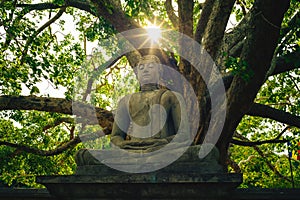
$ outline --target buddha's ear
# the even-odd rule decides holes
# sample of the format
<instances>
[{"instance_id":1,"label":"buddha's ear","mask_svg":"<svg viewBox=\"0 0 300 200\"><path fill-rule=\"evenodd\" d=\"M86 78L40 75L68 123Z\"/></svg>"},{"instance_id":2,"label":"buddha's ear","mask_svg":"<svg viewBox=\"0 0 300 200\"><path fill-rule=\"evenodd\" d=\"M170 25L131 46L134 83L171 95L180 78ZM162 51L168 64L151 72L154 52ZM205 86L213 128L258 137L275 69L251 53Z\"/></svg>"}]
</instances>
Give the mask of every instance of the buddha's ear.
<instances>
[{"instance_id":1,"label":"buddha's ear","mask_svg":"<svg viewBox=\"0 0 300 200\"><path fill-rule=\"evenodd\" d=\"M159 76L162 77L164 76L164 65L162 64L158 64L159 71L158 69L159 73Z\"/></svg>"},{"instance_id":2,"label":"buddha's ear","mask_svg":"<svg viewBox=\"0 0 300 200\"><path fill-rule=\"evenodd\" d=\"M166 84L165 85L165 81L163 77L164 77L164 65L162 64L160 64L158 65L159 69L159 77L158 84L159 88L164 89Z\"/></svg>"},{"instance_id":3,"label":"buddha's ear","mask_svg":"<svg viewBox=\"0 0 300 200\"><path fill-rule=\"evenodd\" d=\"M137 72L138 74L137 66L136 66L134 67L133 68L134 73L136 76L137 79Z\"/></svg>"}]
</instances>

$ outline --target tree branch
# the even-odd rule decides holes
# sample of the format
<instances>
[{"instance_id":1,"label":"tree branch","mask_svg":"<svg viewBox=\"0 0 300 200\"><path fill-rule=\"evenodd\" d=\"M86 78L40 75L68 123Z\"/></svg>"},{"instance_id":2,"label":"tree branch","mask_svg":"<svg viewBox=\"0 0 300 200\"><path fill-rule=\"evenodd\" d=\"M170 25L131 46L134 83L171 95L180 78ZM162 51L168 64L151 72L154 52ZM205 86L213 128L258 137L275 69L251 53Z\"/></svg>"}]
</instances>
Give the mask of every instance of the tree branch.
<instances>
[{"instance_id":1,"label":"tree branch","mask_svg":"<svg viewBox=\"0 0 300 200\"><path fill-rule=\"evenodd\" d=\"M275 138L267 140L261 141L249 141L248 139L245 141L238 140L232 139L231 143L234 144L242 146L253 146L265 144L270 143L285 143L289 141L290 140L279 140L279 138L291 127L289 126L288 126L284 128ZM239 134L236 131L234 136L236 136L241 139L245 140L245 137L243 137Z\"/></svg>"},{"instance_id":2,"label":"tree branch","mask_svg":"<svg viewBox=\"0 0 300 200\"><path fill-rule=\"evenodd\" d=\"M223 65L223 62L228 56L239 57L241 53L241 49L243 46L245 41L246 33L249 31L251 31L251 27L249 26L249 22L252 17L256 14L254 8L252 8L236 26L226 33L225 34L223 38L219 53L219 59L217 62L219 65ZM223 56L224 52L227 56Z\"/></svg>"},{"instance_id":3,"label":"tree branch","mask_svg":"<svg viewBox=\"0 0 300 200\"><path fill-rule=\"evenodd\" d=\"M278 110L269 106L256 103L254 103L250 109L246 114L249 115L253 116L257 116L265 118L269 118L277 121L283 123L300 128L300 117L281 110Z\"/></svg>"},{"instance_id":4,"label":"tree branch","mask_svg":"<svg viewBox=\"0 0 300 200\"><path fill-rule=\"evenodd\" d=\"M232 145L233 144L241 146L249 146L251 147L264 144L268 144L281 143L285 143L289 141L290 140L279 140L275 139L260 141L244 141L233 139L231 141Z\"/></svg>"},{"instance_id":5,"label":"tree branch","mask_svg":"<svg viewBox=\"0 0 300 200\"><path fill-rule=\"evenodd\" d=\"M194 2L189 0L179 0L177 1L178 5L178 13L179 25L178 23L179 32L183 33L188 36L191 37L193 37L193 14Z\"/></svg>"},{"instance_id":6,"label":"tree branch","mask_svg":"<svg viewBox=\"0 0 300 200\"><path fill-rule=\"evenodd\" d=\"M75 147L77 144L81 142L81 141L78 135L75 138L69 141L64 143L60 146L55 149L51 150L42 150L27 146L28 145L16 144L4 141L0 141L0 146L3 145L15 148L20 151L24 151L25 152L43 156L50 156L57 155L62 153L68 149Z\"/></svg>"},{"instance_id":7,"label":"tree branch","mask_svg":"<svg viewBox=\"0 0 300 200\"><path fill-rule=\"evenodd\" d=\"M127 17L123 11L118 6L114 6L113 2L108 2L105 0L100 1L98 0L91 0L91 1L94 5L97 11L97 16L102 16L112 24L118 32L123 32L131 29L140 28L140 25L136 22Z\"/></svg>"},{"instance_id":8,"label":"tree branch","mask_svg":"<svg viewBox=\"0 0 300 200\"><path fill-rule=\"evenodd\" d=\"M291 180L280 173L271 163L267 158L263 151L258 147L254 145L255 146L252 146L257 153L262 157L267 165L276 175L285 180L289 182L293 182ZM250 141L247 138L236 132L235 131L235 136L243 140L248 141Z\"/></svg>"},{"instance_id":9,"label":"tree branch","mask_svg":"<svg viewBox=\"0 0 300 200\"><path fill-rule=\"evenodd\" d=\"M292 81L297 91L300 93L300 89L299 89L298 85L294 79L295 79L292 75L288 74L288 76Z\"/></svg>"},{"instance_id":10,"label":"tree branch","mask_svg":"<svg viewBox=\"0 0 300 200\"><path fill-rule=\"evenodd\" d=\"M231 159L229 157L227 161L230 166L231 166L235 173L241 173L241 170L238 164Z\"/></svg>"},{"instance_id":11,"label":"tree branch","mask_svg":"<svg viewBox=\"0 0 300 200\"><path fill-rule=\"evenodd\" d=\"M12 40L14 40L17 36L14 32L14 27L18 25L19 25L19 24L21 20L21 19L29 12L25 9L20 12L20 13L7 29L6 32L7 36L4 44L3 47L4 50L8 48Z\"/></svg>"},{"instance_id":12,"label":"tree branch","mask_svg":"<svg viewBox=\"0 0 300 200\"><path fill-rule=\"evenodd\" d=\"M216 59L217 53L219 51L223 38L225 31L231 12L234 5L235 0L223 0L221 1L215 1L209 19L208 23L203 36L203 41L202 43L204 47L214 60Z\"/></svg>"},{"instance_id":13,"label":"tree branch","mask_svg":"<svg viewBox=\"0 0 300 200\"><path fill-rule=\"evenodd\" d=\"M292 52L285 55L283 55L277 58L276 65L275 69L274 70L271 74L271 75L275 75L292 70L299 68L300 68L300 64L299 60L300 56L300 48L297 48L296 50Z\"/></svg>"},{"instance_id":14,"label":"tree branch","mask_svg":"<svg viewBox=\"0 0 300 200\"><path fill-rule=\"evenodd\" d=\"M165 6L167 14L169 18L172 23L173 27L176 29L178 29L179 20L175 13L174 9L172 5L172 0L166 0L165 2Z\"/></svg>"},{"instance_id":15,"label":"tree branch","mask_svg":"<svg viewBox=\"0 0 300 200\"><path fill-rule=\"evenodd\" d=\"M214 3L214 0L206 0L203 7L200 17L197 23L196 30L194 35L194 39L199 43L201 44L203 35L208 21L209 21L210 15L211 14Z\"/></svg>"},{"instance_id":16,"label":"tree branch","mask_svg":"<svg viewBox=\"0 0 300 200\"><path fill-rule=\"evenodd\" d=\"M65 122L66 123L73 123L76 121L72 118L63 117L65 118L60 118L55 121L54 122L43 127L43 131L45 131L49 129L57 126L60 125L60 124Z\"/></svg>"},{"instance_id":17,"label":"tree branch","mask_svg":"<svg viewBox=\"0 0 300 200\"><path fill-rule=\"evenodd\" d=\"M242 0L238 0L236 1L237 5L239 5L241 7L243 15L245 16L247 13L247 9L245 4Z\"/></svg>"},{"instance_id":18,"label":"tree branch","mask_svg":"<svg viewBox=\"0 0 300 200\"><path fill-rule=\"evenodd\" d=\"M60 154L67 150L72 148L83 141L88 141L97 139L103 136L103 132L106 132L105 128L101 131L86 134L82 134L74 137L74 132L75 126L72 126L71 130L70 131L70 140L66 142L61 143L57 148L50 150L43 150L31 147L27 145L11 143L12 142L2 141L0 139L0 146L3 145L14 148L16 149L12 155L10 156L15 156L19 154L19 153L23 151L24 152L30 153L42 156L52 156Z\"/></svg>"},{"instance_id":19,"label":"tree branch","mask_svg":"<svg viewBox=\"0 0 300 200\"><path fill-rule=\"evenodd\" d=\"M91 93L93 84L96 78L97 80L99 74L95 72L102 72L102 71L111 67L115 65L117 61L118 61L125 55L120 55L115 58L114 57L109 59L109 60L102 65L96 67L92 61L92 65L94 66L94 72L92 76L88 79L87 87L84 94L82 98L83 101L85 101L88 95ZM107 78L106 76L105 78Z\"/></svg>"},{"instance_id":20,"label":"tree branch","mask_svg":"<svg viewBox=\"0 0 300 200\"><path fill-rule=\"evenodd\" d=\"M18 24L19 24L21 20L24 16L32 11L37 10L41 10L56 9L64 7L69 7L69 6L77 8L88 12L92 14L93 15L97 16L97 15L92 8L89 3L75 0L69 0L66 5L60 6L56 4L52 3L48 3L28 4L15 4L16 8L24 8L14 21L7 31L8 37L6 37L6 40L4 45L4 49L6 49L9 45L12 40L16 37L14 33L13 32L13 27Z\"/></svg>"},{"instance_id":21,"label":"tree branch","mask_svg":"<svg viewBox=\"0 0 300 200\"><path fill-rule=\"evenodd\" d=\"M247 63L248 68L244 73L249 73L249 80L244 80L242 76L235 76L227 92L228 100L226 117L224 127L218 141L217 145L221 153L221 159L227 158L224 154L227 152L228 146L236 129L242 118L251 107L256 96L263 83L265 82L266 75L270 67L271 63L278 41L280 34L280 29L274 27L280 27L284 16L290 5L290 1L272 0L255 0L254 7L255 13L249 22L249 27L251 27L251 31L247 31L245 41L241 55L241 60ZM221 163L225 163L226 160L220 160Z\"/></svg>"},{"instance_id":22,"label":"tree branch","mask_svg":"<svg viewBox=\"0 0 300 200\"><path fill-rule=\"evenodd\" d=\"M66 4L62 6L52 3L46 3L28 4L17 4L16 7L23 8L27 9L28 12L30 12L34 10L42 10L53 9L57 9L65 6L68 7L70 6L71 7L77 8L81 10L83 10L90 13L95 16L97 15L92 8L90 4L86 1L86 2L75 0L68 0L70 1L66 1Z\"/></svg>"},{"instance_id":23,"label":"tree branch","mask_svg":"<svg viewBox=\"0 0 300 200\"><path fill-rule=\"evenodd\" d=\"M299 25L296 24L299 22L300 18L300 11L296 11L295 15L293 16L287 24L287 26L281 30L282 34L281 33L281 38L284 38L291 30L296 29L297 29Z\"/></svg>"},{"instance_id":24,"label":"tree branch","mask_svg":"<svg viewBox=\"0 0 300 200\"><path fill-rule=\"evenodd\" d=\"M106 127L105 134L109 134L112 127L113 117L112 113L108 111L101 108L96 108L93 106L79 102L73 102L70 100L59 98L53 98L30 96L0 96L0 110L33 110L49 112L53 112L71 115L77 115L82 117L82 120L87 123L94 124L100 123L98 124L102 127ZM97 121L94 119L97 118Z\"/></svg>"},{"instance_id":25,"label":"tree branch","mask_svg":"<svg viewBox=\"0 0 300 200\"><path fill-rule=\"evenodd\" d=\"M28 4L17 4L17 6L25 9L27 13L33 10L38 10L55 9L63 7L72 7L80 9L90 13L95 16L103 17L112 24L115 29L119 32L123 32L132 29L136 28L140 28L139 24L127 17L122 10L119 5L119 3L111 2L104 0L100 1L96 0L86 1L85 2L76 0L68 0L64 6L60 6L56 4L50 3ZM136 57L139 57L138 52L132 52L128 58L133 67L136 63ZM142 44L145 38L140 38L139 43L137 38L135 38L137 45L132 45L137 48L141 44ZM126 38L131 42L130 38Z\"/></svg>"},{"instance_id":26,"label":"tree branch","mask_svg":"<svg viewBox=\"0 0 300 200\"><path fill-rule=\"evenodd\" d=\"M35 4L16 4L16 7L23 8L25 8L26 9L28 13L34 10L42 10L53 9L57 9L61 7L62 6L56 5L58 4L48 3L39 3Z\"/></svg>"},{"instance_id":27,"label":"tree branch","mask_svg":"<svg viewBox=\"0 0 300 200\"><path fill-rule=\"evenodd\" d=\"M21 65L22 65L27 54L28 50L28 49L30 45L37 35L38 35L45 29L53 23L62 16L66 9L66 7L62 7L56 15L42 26L31 36L30 36L26 42L26 43L22 52Z\"/></svg>"},{"instance_id":28,"label":"tree branch","mask_svg":"<svg viewBox=\"0 0 300 200\"><path fill-rule=\"evenodd\" d=\"M274 70L271 72L270 76L271 76L286 72L296 69L300 68L300 63L298 60L298 59L300 56L300 48L297 48L296 50L290 53L277 57L276 65ZM224 83L226 90L230 87L231 82L232 83L234 76L235 75L230 74L226 74L223 78ZM232 51L229 53L235 53L233 52L234 50L233 49L239 45L235 45L230 51ZM243 41L240 42L243 43ZM235 56L237 55L232 55Z\"/></svg>"}]
</instances>

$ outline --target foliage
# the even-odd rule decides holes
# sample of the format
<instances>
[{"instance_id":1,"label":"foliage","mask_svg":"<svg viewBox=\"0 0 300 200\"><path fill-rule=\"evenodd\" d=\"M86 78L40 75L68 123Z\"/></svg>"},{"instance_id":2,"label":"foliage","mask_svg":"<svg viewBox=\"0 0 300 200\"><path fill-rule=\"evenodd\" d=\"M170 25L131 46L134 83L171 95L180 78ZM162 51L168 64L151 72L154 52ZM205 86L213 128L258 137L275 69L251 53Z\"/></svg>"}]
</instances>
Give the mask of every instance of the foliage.
<instances>
[{"instance_id":1,"label":"foliage","mask_svg":"<svg viewBox=\"0 0 300 200\"><path fill-rule=\"evenodd\" d=\"M297 143L300 141L300 132L298 128L290 127L282 135L279 139L286 139L291 141L291 146L287 146L287 143L269 144L261 145L259 147L266 157L264 158L252 147L244 147L233 145L230 149L231 159L238 163L244 176L244 181L241 187L259 187L282 188L292 188L290 166L288 158L290 151L294 155L291 161L293 170L293 175L295 187L300 188L300 175L299 173L300 161L296 159L297 152L300 148ZM266 104L278 109L286 111L294 114L299 115L300 96L299 88L300 69L295 70L270 77L262 87L256 98L256 102ZM273 120L257 117L245 116L236 130L242 135L252 141L262 141L275 138L288 126ZM287 181L274 172L267 164L268 161L283 176L291 181Z\"/></svg>"},{"instance_id":2,"label":"foliage","mask_svg":"<svg viewBox=\"0 0 300 200\"><path fill-rule=\"evenodd\" d=\"M1 177L1 181L10 186L19 187L42 187L35 183L35 177L38 175L55 175L70 174L74 172L75 166L73 155L80 146L67 150L62 155L48 156L41 156L23 152L20 148L20 150L6 146L0 146L0 153L1 161L0 165ZM0 124L0 138L8 142L25 145L38 149L47 150L53 149L59 146L63 142L68 140L70 136L67 131L70 125L64 124L43 131L43 128L63 116L59 115L60 114L31 111L30 112L24 111L14 111L9 113L8 114L10 119L1 119Z\"/></svg>"},{"instance_id":3,"label":"foliage","mask_svg":"<svg viewBox=\"0 0 300 200\"><path fill-rule=\"evenodd\" d=\"M224 65L225 65L226 69L226 71L231 73L234 75L242 76L240 77L247 82L248 81L253 77L253 72L249 67L247 63L239 58L236 58L229 56L226 61Z\"/></svg>"},{"instance_id":4,"label":"foliage","mask_svg":"<svg viewBox=\"0 0 300 200\"><path fill-rule=\"evenodd\" d=\"M291 180L291 175L289 162L286 154L277 154L272 152L272 148L268 145L264 145L259 147L267 157L263 159L253 147L244 147L233 145L230 150L231 156L239 166L243 174L243 178L244 180L240 187L245 188L252 188L256 187L265 188L292 188L293 186L292 182L285 179L285 178ZM292 159L293 175L295 187L299 188L300 186L299 161ZM285 177L284 179L277 174L273 172L275 171L268 166L267 162L274 166L276 170Z\"/></svg>"},{"instance_id":5,"label":"foliage","mask_svg":"<svg viewBox=\"0 0 300 200\"><path fill-rule=\"evenodd\" d=\"M51 10L46 13L39 11L34 11L27 13L26 9L15 8L15 1L2 1L0 10L1 20L1 31L0 46L1 50L0 59L0 88L1 94L14 95L18 95L23 94L24 90L29 90L29 95L40 95L39 85L46 80L55 88L62 87L66 88L66 98L71 98L73 85L73 74L82 63L85 57L85 53L80 40L74 40L76 36L72 35L70 30L67 31L66 25L64 20L60 19L55 23L39 32L35 31L38 29L50 19L57 14L57 10ZM52 123L56 120L67 116L55 113L49 113L33 111L16 111L3 111L0 126L0 138L5 141L17 144L26 145L36 149L47 150L54 149L70 138L69 130L72 126L68 124L62 124L43 130L44 127ZM35 182L35 176L39 175L62 174L70 174L74 172L75 166L73 155L78 147L70 149L59 155L46 157L23 152L14 148L0 145L0 156L1 162L0 167L1 181L10 186L40 187ZM17 3L31 3L31 1L20 1ZM56 4L62 4L58 0Z\"/></svg>"},{"instance_id":6,"label":"foliage","mask_svg":"<svg viewBox=\"0 0 300 200\"><path fill-rule=\"evenodd\" d=\"M153 17L161 16L163 18L161 19L166 19L166 13L160 11L164 9L163 3L162 1L154 0L139 0L141 1L135 0L125 0L122 6L127 16L137 20L143 24L147 20L152 21Z\"/></svg>"}]
</instances>

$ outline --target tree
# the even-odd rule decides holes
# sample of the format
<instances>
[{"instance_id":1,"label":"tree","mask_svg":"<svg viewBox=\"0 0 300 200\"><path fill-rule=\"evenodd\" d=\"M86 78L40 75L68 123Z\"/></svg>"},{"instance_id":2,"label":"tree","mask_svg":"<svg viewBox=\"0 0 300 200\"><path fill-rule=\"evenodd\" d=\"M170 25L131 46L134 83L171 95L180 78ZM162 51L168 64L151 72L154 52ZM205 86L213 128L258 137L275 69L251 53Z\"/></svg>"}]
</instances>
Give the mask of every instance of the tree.
<instances>
[{"instance_id":1,"label":"tree","mask_svg":"<svg viewBox=\"0 0 300 200\"><path fill-rule=\"evenodd\" d=\"M259 122L272 124L276 121L291 126L294 133L293 138L297 138L300 126L299 107L299 37L299 3L295 0L212 0L200 1L180 0L176 1L168 0L164 1L148 0L139 1L133 0L118 1L120 0L58 0L33 2L29 0L1 1L1 74L0 78L1 86L0 106L3 113L2 127L8 126L13 132L7 132L5 128L2 129L0 143L5 151L22 151L46 156L60 154L80 143L72 117L72 105L73 75L83 63L86 56L86 41L101 41L114 34L142 27L146 24L146 20L161 22L162 27L176 30L192 38L203 46L220 68L226 89L227 101L225 123L217 145L221 153L220 163L226 167L230 162L228 151L232 144L252 146L248 139L254 139L263 143L275 143L279 145L289 139L283 135L275 136L276 132L259 137L252 132L260 128ZM161 58L171 65L169 58L176 61L176 68L190 81L198 98L201 120L195 143L201 143L205 137L210 117L210 103L205 82L187 61L176 55L160 52ZM42 96L36 84L42 80L47 80L56 87L63 86L67 88L65 99ZM109 135L113 119L111 111L107 110L106 103L101 102L97 111L98 122ZM32 143L34 132L37 142L40 136L43 140L49 139L45 133L50 135L61 134L66 130L66 126L70 136L68 141L64 133L65 140L39 145ZM65 21L62 16L71 16L76 23L76 28L79 35L75 36L70 33L64 33ZM138 56L148 52L136 51L124 56L132 67L136 64ZM238 24L229 30L226 29L231 14L235 14ZM247 123L254 128L243 129L250 116L262 117L254 123ZM21 96L22 87L30 90L30 96ZM17 132L29 137L25 139L12 137ZM16 128L12 121L20 123L21 128ZM98 92L108 93L109 89L103 89ZM54 32L55 25L59 31ZM76 41L72 41L76 37L80 38ZM241 134L245 137L236 137ZM120 56L120 61L125 62Z\"/></svg>"}]
</instances>

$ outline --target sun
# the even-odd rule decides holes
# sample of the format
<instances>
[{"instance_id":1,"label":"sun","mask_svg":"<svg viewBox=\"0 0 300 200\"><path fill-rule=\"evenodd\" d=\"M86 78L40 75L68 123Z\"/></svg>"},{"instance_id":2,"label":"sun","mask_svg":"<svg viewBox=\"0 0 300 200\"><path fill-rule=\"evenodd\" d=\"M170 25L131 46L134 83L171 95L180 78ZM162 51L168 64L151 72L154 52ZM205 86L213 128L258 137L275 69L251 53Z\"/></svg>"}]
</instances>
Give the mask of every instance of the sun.
<instances>
[{"instance_id":1,"label":"sun","mask_svg":"<svg viewBox=\"0 0 300 200\"><path fill-rule=\"evenodd\" d=\"M148 36L151 41L151 43L158 43L161 38L162 34L161 36L161 30L159 26L152 25L148 25L150 26L145 27Z\"/></svg>"}]
</instances>

